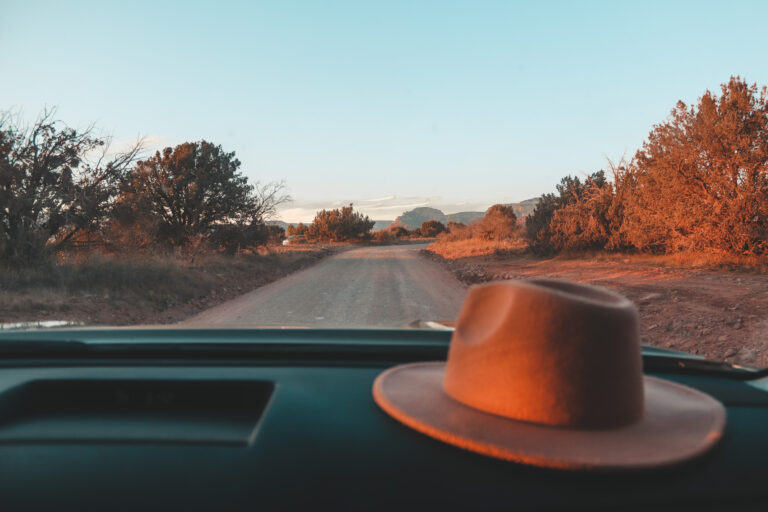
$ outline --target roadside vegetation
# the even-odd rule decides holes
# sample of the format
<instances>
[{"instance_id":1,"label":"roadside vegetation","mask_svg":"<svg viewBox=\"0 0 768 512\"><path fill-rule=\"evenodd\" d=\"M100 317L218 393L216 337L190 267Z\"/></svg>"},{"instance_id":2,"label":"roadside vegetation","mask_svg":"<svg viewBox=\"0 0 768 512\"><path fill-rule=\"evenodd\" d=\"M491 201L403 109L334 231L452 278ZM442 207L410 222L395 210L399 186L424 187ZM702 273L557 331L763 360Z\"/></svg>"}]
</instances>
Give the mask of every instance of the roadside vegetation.
<instances>
[{"instance_id":1,"label":"roadside vegetation","mask_svg":"<svg viewBox=\"0 0 768 512\"><path fill-rule=\"evenodd\" d=\"M284 183L252 183L240 171L241 164L234 153L208 141L188 142L145 156L140 139L126 151L111 152L109 138L101 137L92 126L80 131L56 119L54 110L46 110L30 125L8 112L0 116L0 322L52 319L118 324L178 320L179 316L170 309L192 313L197 305L210 305L235 292L242 293L312 262L329 251L316 247L280 248L284 235L282 228L267 224L279 205L289 199Z\"/></svg>"},{"instance_id":2,"label":"roadside vegetation","mask_svg":"<svg viewBox=\"0 0 768 512\"><path fill-rule=\"evenodd\" d=\"M450 223L443 232L439 234L437 241L431 244L429 249L445 258L453 259L488 254L505 254L525 249L526 245L523 236L523 230L512 207L505 205L498 204L490 207L483 218L468 225L456 223Z\"/></svg>"},{"instance_id":3,"label":"roadside vegetation","mask_svg":"<svg viewBox=\"0 0 768 512\"><path fill-rule=\"evenodd\" d=\"M432 242L435 238L452 229L456 229L465 225L454 221L444 224L437 220L426 220L420 226L410 230L401 225L394 224L384 229L374 232L372 237L374 241L382 244L404 242L423 242L427 241Z\"/></svg>"},{"instance_id":4,"label":"roadside vegetation","mask_svg":"<svg viewBox=\"0 0 768 512\"><path fill-rule=\"evenodd\" d=\"M446 264L458 278L469 284L498 280L547 276L587 282L616 289L637 303L641 319L641 342L744 365L768 366L766 290L768 286L768 146L768 91L735 77L721 87L720 95L707 91L692 107L679 101L666 120L653 127L646 141L632 158L609 163L609 171L562 178L554 193L543 195L532 214L514 223L498 224L499 231L484 229L496 207L492 207L483 219L458 230L447 229L429 248L428 254Z\"/></svg>"},{"instance_id":5,"label":"roadside vegetation","mask_svg":"<svg viewBox=\"0 0 768 512\"><path fill-rule=\"evenodd\" d=\"M693 107L679 102L666 120L653 128L648 138L632 159L611 166L611 181L600 171L582 180L574 177L564 178L558 187L558 194L545 195L533 215L525 221L532 250L542 254L589 250L657 254L707 254L715 261L725 257L764 257L768 248L768 92L737 77L722 85L720 96L707 91Z\"/></svg>"},{"instance_id":6,"label":"roadside vegetation","mask_svg":"<svg viewBox=\"0 0 768 512\"><path fill-rule=\"evenodd\" d=\"M353 205L349 205L338 209L318 211L311 225L307 226L304 234L308 240L320 242L343 242L369 240L370 232L375 222L362 214L354 210Z\"/></svg>"},{"instance_id":7,"label":"roadside vegetation","mask_svg":"<svg viewBox=\"0 0 768 512\"><path fill-rule=\"evenodd\" d=\"M10 268L0 274L0 322L23 322L47 320L64 320L89 324L121 325L175 322L312 264L331 252L331 249L310 246L302 248L261 247L258 251L239 254L233 257L222 254L204 254L189 258L172 255L154 255L143 258L93 255L76 262L47 263L38 267Z\"/></svg>"},{"instance_id":8,"label":"roadside vegetation","mask_svg":"<svg viewBox=\"0 0 768 512\"><path fill-rule=\"evenodd\" d=\"M439 255L450 258L481 254L502 253L506 250L527 251L540 256L610 253L616 254L668 256L668 261L732 265L739 264L763 267L768 256L768 90L733 76L728 83L722 84L720 95L707 91L692 107L679 101L665 121L653 127L646 141L631 159L609 164L609 174L602 170L582 177L566 176L556 187L556 193L544 194L532 214L525 218L524 225L510 223L502 235L491 236L481 227L488 217L469 226L460 235L449 229L429 248Z\"/></svg>"},{"instance_id":9,"label":"roadside vegetation","mask_svg":"<svg viewBox=\"0 0 768 512\"><path fill-rule=\"evenodd\" d=\"M79 131L55 119L55 110L45 112L29 127L10 114L0 116L0 266L20 268L52 262L76 253L136 255L178 253L193 248L197 252L232 253L265 245L276 233L265 224L280 204L289 200L283 183L250 183L240 171L240 163L235 154L207 141L187 142L142 159L141 140L126 152L110 152L109 140L98 136L92 127Z\"/></svg>"}]
</instances>

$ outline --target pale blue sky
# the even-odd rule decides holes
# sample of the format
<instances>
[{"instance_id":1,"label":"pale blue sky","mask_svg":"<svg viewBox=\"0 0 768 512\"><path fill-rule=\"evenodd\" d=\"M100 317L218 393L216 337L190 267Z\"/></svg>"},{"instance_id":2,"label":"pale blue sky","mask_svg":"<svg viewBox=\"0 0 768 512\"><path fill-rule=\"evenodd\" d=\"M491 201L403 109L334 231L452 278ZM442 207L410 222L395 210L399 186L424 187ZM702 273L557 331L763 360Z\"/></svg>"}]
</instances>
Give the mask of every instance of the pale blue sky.
<instances>
[{"instance_id":1,"label":"pale blue sky","mask_svg":"<svg viewBox=\"0 0 768 512\"><path fill-rule=\"evenodd\" d=\"M167 145L204 138L237 152L249 177L266 181L285 179L296 202L284 215L289 221L326 202L356 200L361 206L380 204L377 219L393 216L383 207L427 203L453 210L484 207L493 202L522 200L551 190L564 174L591 172L605 166L605 159L634 154L654 123L662 121L679 98L689 102L737 73L761 85L767 84L768 2L655 2L327 1L213 2L0 0L0 109L17 108L30 118L46 105L58 105L60 118L77 127L93 121L121 142L146 134L154 144ZM396 195L384 202L362 200Z\"/></svg>"}]
</instances>

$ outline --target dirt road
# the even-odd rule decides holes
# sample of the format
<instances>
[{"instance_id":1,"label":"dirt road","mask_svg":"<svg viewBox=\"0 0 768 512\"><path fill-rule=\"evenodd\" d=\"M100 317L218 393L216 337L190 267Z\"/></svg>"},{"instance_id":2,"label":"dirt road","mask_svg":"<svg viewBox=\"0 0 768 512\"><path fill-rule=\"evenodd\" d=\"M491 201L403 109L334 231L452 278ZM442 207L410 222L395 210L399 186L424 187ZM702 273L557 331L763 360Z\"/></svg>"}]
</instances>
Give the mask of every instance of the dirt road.
<instances>
[{"instance_id":1,"label":"dirt road","mask_svg":"<svg viewBox=\"0 0 768 512\"><path fill-rule=\"evenodd\" d=\"M417 320L455 320L467 288L448 271L418 253L426 244L358 248L347 251L329 258L314 266L212 308L186 320L184 324L217 324L332 327L404 327Z\"/></svg>"}]
</instances>

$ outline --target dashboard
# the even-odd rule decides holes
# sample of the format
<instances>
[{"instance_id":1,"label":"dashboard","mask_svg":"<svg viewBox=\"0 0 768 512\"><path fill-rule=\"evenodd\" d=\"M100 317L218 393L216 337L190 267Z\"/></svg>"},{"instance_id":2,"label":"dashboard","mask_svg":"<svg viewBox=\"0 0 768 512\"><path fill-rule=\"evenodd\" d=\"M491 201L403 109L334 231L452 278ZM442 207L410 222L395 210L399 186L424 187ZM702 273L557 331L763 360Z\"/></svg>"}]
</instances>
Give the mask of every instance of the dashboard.
<instances>
[{"instance_id":1,"label":"dashboard","mask_svg":"<svg viewBox=\"0 0 768 512\"><path fill-rule=\"evenodd\" d=\"M406 428L378 409L371 396L372 382L381 371L397 363L445 358L451 332L430 331L300 330L63 329L51 332L0 333L0 502L3 510L289 510L313 508L344 510L440 509L445 510L507 509L512 510L768 510L768 389L764 372L716 364L649 347L644 354L645 373L691 386L715 397L727 407L727 425L722 441L709 454L682 465L663 469L612 473L547 470L493 459L452 447Z\"/></svg>"}]
</instances>

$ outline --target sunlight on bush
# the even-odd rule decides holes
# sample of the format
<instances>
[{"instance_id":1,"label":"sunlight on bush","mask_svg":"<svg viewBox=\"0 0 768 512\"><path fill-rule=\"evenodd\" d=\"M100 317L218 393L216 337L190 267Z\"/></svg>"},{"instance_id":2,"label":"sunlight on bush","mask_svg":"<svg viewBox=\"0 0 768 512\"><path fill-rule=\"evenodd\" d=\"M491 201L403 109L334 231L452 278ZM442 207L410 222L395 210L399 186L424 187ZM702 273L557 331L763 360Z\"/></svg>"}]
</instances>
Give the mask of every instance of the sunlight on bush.
<instances>
[{"instance_id":1,"label":"sunlight on bush","mask_svg":"<svg viewBox=\"0 0 768 512\"><path fill-rule=\"evenodd\" d=\"M526 249L527 243L523 235L523 231L517 220L516 214L510 206L498 204L490 207L483 218L468 225L456 223L449 223L445 231L439 235L437 241L429 245L429 250L446 258L453 259L473 256L519 252Z\"/></svg>"}]
</instances>

